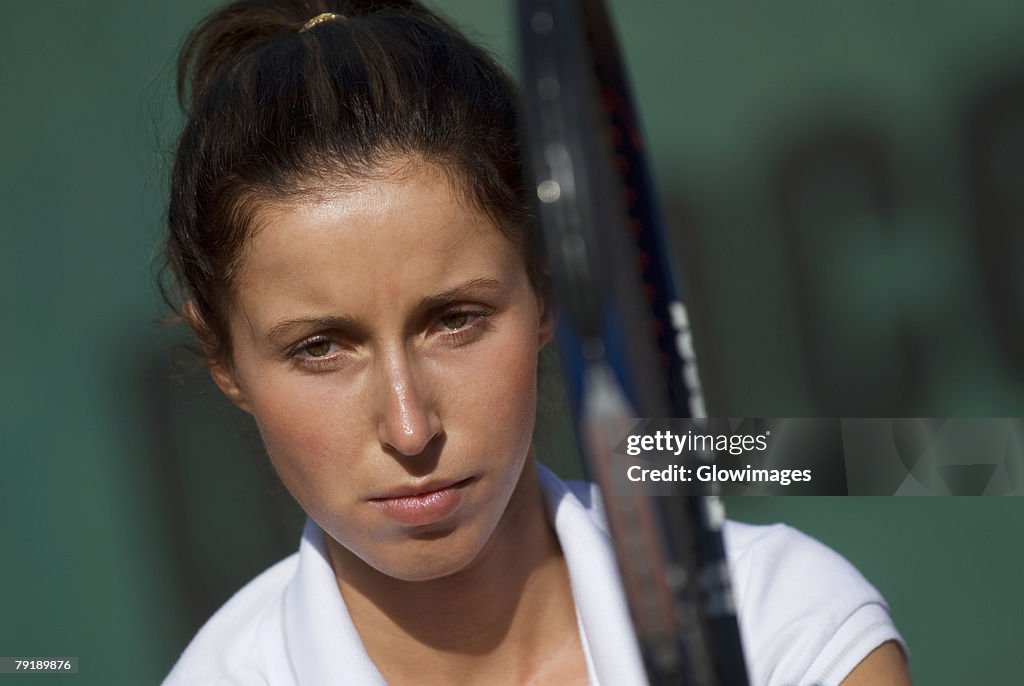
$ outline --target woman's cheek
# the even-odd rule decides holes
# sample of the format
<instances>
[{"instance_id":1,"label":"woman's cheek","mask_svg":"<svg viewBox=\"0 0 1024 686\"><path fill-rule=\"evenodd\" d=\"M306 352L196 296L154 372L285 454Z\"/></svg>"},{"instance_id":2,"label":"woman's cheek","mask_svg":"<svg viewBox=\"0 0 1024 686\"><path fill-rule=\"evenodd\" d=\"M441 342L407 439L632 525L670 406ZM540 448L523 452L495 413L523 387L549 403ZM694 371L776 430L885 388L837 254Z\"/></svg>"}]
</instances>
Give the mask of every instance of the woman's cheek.
<instances>
[{"instance_id":1,"label":"woman's cheek","mask_svg":"<svg viewBox=\"0 0 1024 686\"><path fill-rule=\"evenodd\" d=\"M478 378L479 398L475 399L474 405L480 414L479 419L490 427L491 431L503 430L509 434L509 439L519 445L526 444L523 449L527 451L535 418L537 385L536 381L538 352L535 337L529 327L516 329L502 340L502 345L496 346L488 360L483 360Z\"/></svg>"},{"instance_id":2,"label":"woman's cheek","mask_svg":"<svg viewBox=\"0 0 1024 686\"><path fill-rule=\"evenodd\" d=\"M286 384L277 391L271 390L258 398L253 407L256 421L271 461L289 489L298 497L296 490L314 487L340 468L344 453L351 450L358 439L348 422L355 406L338 399L325 384L307 383L302 385ZM306 377L306 381L316 381L317 377ZM348 404L349 412L342 410Z\"/></svg>"}]
</instances>

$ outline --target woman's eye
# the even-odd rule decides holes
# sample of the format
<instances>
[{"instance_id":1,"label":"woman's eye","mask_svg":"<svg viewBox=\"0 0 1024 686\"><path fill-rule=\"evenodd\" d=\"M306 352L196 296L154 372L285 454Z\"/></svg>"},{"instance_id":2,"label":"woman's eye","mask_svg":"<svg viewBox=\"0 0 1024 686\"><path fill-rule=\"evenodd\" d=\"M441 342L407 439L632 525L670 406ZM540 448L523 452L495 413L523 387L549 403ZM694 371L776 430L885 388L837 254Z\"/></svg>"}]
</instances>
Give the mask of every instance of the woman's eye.
<instances>
[{"instance_id":1,"label":"woman's eye","mask_svg":"<svg viewBox=\"0 0 1024 686\"><path fill-rule=\"evenodd\" d=\"M298 368L307 371L328 371L340 368L351 358L346 355L346 346L330 336L318 336L299 343L286 354L287 358Z\"/></svg>"},{"instance_id":2,"label":"woman's eye","mask_svg":"<svg viewBox=\"0 0 1024 686\"><path fill-rule=\"evenodd\" d=\"M469 323L470 313L466 312L457 312L443 317L440 321L443 327L444 328L450 331L458 330L463 328Z\"/></svg>"},{"instance_id":3,"label":"woman's eye","mask_svg":"<svg viewBox=\"0 0 1024 686\"><path fill-rule=\"evenodd\" d=\"M301 361L304 360L308 361L321 360L325 358L332 357L335 353L339 352L340 348L336 341L329 337L317 337L298 344L288 353L288 357Z\"/></svg>"},{"instance_id":4,"label":"woman's eye","mask_svg":"<svg viewBox=\"0 0 1024 686\"><path fill-rule=\"evenodd\" d=\"M313 341L303 347L303 351L307 353L310 356L315 358L325 356L330 352L332 344L329 340L324 339Z\"/></svg>"},{"instance_id":5,"label":"woman's eye","mask_svg":"<svg viewBox=\"0 0 1024 686\"><path fill-rule=\"evenodd\" d=\"M490 330L491 326L490 318L494 311L488 310L471 310L452 311L437 318L430 332L440 337L439 341L446 345L459 346L476 341Z\"/></svg>"}]
</instances>

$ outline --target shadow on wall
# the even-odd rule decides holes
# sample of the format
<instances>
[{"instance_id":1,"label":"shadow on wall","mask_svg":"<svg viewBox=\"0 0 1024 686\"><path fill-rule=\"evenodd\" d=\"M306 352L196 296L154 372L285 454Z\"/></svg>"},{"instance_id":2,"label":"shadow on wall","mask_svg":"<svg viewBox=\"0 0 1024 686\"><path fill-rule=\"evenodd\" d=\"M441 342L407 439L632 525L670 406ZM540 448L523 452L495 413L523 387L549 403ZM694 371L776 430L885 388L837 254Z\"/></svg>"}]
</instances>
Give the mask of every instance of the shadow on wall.
<instances>
[{"instance_id":1,"label":"shadow on wall","mask_svg":"<svg viewBox=\"0 0 1024 686\"><path fill-rule=\"evenodd\" d=\"M817 109L787 119L784 131L772 138L761 193L728 188L721 198L745 197L750 206L735 212L720 199L697 197L687 189L673 189L666 195L677 238L688 250L677 253L690 298L702 371L713 414L737 416L737 408L759 407L755 389L771 388L772 398L801 397L795 407L812 416L915 416L1019 414L1024 398L1024 64L1011 69L990 70L970 85L943 116L949 118L949 129L931 124L932 151L947 151L939 166L900 140L866 109ZM714 235L715 229L750 241L706 260L710 243L727 241ZM743 367L735 357L741 352L793 371L775 376L758 364ZM693 207L717 208L719 227L713 227L715 210L702 214ZM734 294L723 307L722 293Z\"/></svg>"},{"instance_id":2,"label":"shadow on wall","mask_svg":"<svg viewBox=\"0 0 1024 686\"><path fill-rule=\"evenodd\" d=\"M165 349L150 355L146 368L139 376L142 381L151 460L146 461L150 479L146 487L155 505L156 521L169 553L168 583L174 584L180 602L178 624L188 628L181 645L237 590L270 565L297 550L304 516L273 472L252 418L226 400L198 359L181 344L170 357Z\"/></svg>"}]
</instances>

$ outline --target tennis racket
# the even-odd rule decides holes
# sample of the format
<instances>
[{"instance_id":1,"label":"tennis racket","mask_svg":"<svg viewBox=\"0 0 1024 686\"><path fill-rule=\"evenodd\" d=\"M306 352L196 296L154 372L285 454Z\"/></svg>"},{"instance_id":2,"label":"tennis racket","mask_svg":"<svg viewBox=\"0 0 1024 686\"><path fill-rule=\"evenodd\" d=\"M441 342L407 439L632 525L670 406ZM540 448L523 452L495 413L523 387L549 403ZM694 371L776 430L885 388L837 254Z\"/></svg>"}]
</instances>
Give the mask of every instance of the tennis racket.
<instances>
[{"instance_id":1,"label":"tennis racket","mask_svg":"<svg viewBox=\"0 0 1024 686\"><path fill-rule=\"evenodd\" d=\"M746 686L747 678L721 536L723 513L718 499L686 496L651 497L639 488L626 493L613 471L611 423L632 417L705 417L705 410L688 316L670 266L666 235L645 158L643 139L609 15L601 0L518 0L517 9L529 165L544 248L561 306L557 335L583 464L601 488L623 584L650 683L695 686Z\"/></svg>"}]
</instances>

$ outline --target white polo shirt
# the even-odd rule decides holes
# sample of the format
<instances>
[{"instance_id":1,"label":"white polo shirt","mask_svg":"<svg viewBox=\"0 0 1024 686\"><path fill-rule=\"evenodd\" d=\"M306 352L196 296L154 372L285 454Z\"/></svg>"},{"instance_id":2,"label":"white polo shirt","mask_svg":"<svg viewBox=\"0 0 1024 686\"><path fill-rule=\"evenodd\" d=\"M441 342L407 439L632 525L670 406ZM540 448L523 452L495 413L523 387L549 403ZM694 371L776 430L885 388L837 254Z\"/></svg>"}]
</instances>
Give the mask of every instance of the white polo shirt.
<instances>
[{"instance_id":1,"label":"white polo shirt","mask_svg":"<svg viewBox=\"0 0 1024 686\"><path fill-rule=\"evenodd\" d=\"M751 686L836 686L875 647L891 639L903 643L892 622L883 598L846 560L818 542L784 525L755 526L726 522L724 536ZM163 686L342 686L385 686L385 681L367 654L336 585L319 527L311 519L305 526L299 552L274 565L240 590L209 620L190 643ZM643 686L646 681L596 487L581 482L564 482L542 466L537 467L551 520L567 562L591 684L606 686Z\"/></svg>"}]
</instances>

